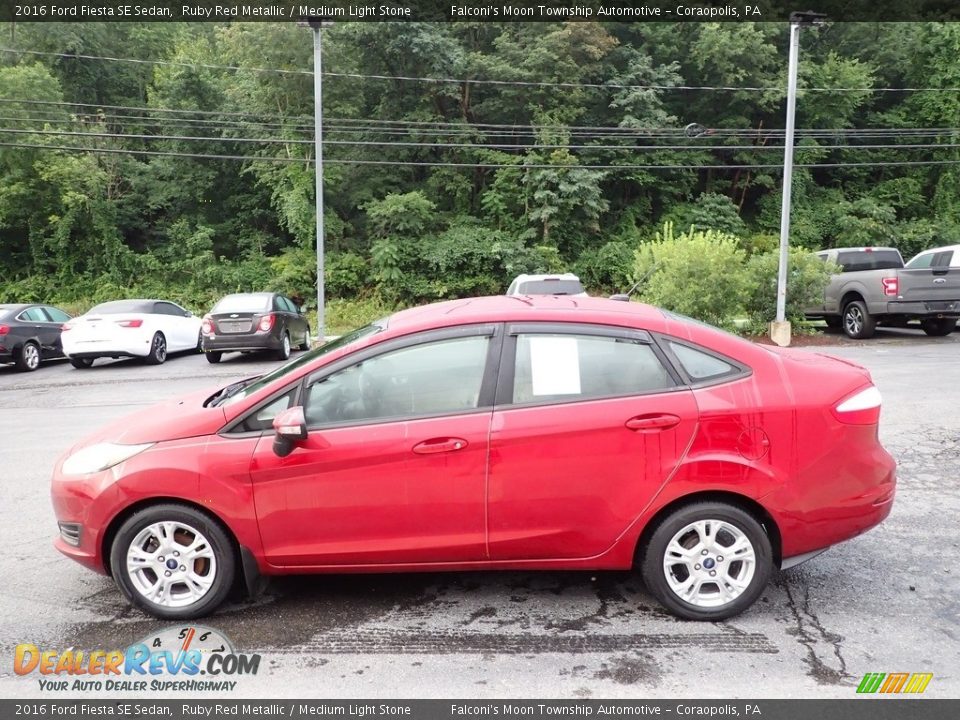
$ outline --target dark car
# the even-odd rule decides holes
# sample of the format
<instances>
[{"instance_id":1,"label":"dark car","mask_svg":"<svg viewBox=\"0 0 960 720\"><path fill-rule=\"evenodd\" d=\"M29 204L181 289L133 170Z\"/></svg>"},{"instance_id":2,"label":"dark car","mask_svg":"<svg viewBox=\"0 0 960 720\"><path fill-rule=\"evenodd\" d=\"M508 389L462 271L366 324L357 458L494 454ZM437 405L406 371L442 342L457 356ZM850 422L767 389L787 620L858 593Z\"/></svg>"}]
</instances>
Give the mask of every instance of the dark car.
<instances>
[{"instance_id":1,"label":"dark car","mask_svg":"<svg viewBox=\"0 0 960 720\"><path fill-rule=\"evenodd\" d=\"M202 328L202 349L210 363L219 363L224 352L243 352L272 350L281 361L289 358L292 345L306 351L310 346L310 328L307 320L298 307L288 298L278 293L261 292L232 294L223 297L203 319Z\"/></svg>"},{"instance_id":2,"label":"dark car","mask_svg":"<svg viewBox=\"0 0 960 720\"><path fill-rule=\"evenodd\" d=\"M18 370L25 371L37 370L41 361L64 357L61 341L61 326L72 318L60 309L51 306L38 304L2 304L0 308L0 363L15 363Z\"/></svg>"}]
</instances>

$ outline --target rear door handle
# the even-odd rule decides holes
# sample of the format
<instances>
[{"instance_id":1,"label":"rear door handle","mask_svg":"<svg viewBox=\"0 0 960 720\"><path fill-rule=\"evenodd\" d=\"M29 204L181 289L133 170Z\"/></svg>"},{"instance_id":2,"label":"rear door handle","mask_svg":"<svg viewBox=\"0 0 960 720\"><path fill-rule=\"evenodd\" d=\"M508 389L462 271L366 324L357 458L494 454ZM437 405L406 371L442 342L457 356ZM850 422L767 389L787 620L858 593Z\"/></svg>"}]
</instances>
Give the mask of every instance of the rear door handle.
<instances>
[{"instance_id":1,"label":"rear door handle","mask_svg":"<svg viewBox=\"0 0 960 720\"><path fill-rule=\"evenodd\" d=\"M674 427L680 422L681 418L675 415L669 414L645 414L628 419L625 423L625 427L631 430L638 431L653 431L667 429Z\"/></svg>"},{"instance_id":2,"label":"rear door handle","mask_svg":"<svg viewBox=\"0 0 960 720\"><path fill-rule=\"evenodd\" d=\"M458 451L464 448L468 445L467 441L461 438L449 437L441 437L439 438L433 438L419 443L412 448L413 452L417 454L431 454Z\"/></svg>"}]
</instances>

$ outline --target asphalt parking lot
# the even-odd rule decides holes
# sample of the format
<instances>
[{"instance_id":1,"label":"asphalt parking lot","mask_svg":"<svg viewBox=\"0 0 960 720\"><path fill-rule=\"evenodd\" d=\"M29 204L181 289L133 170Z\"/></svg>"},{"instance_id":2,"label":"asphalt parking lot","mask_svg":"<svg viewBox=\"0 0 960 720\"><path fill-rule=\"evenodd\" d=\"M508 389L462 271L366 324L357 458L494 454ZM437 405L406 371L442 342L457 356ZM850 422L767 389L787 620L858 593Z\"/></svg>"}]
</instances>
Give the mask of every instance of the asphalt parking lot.
<instances>
[{"instance_id":1,"label":"asphalt parking lot","mask_svg":"<svg viewBox=\"0 0 960 720\"><path fill-rule=\"evenodd\" d=\"M960 332L933 340L916 331L881 330L875 340L855 343L833 335L834 346L809 348L846 357L868 367L885 398L880 437L900 464L898 496L890 518L878 528L791 571L777 574L760 601L746 614L723 623L685 623L665 614L630 573L480 573L307 577L275 580L258 600L233 604L202 623L226 633L240 650L264 656L259 674L241 679L234 697L552 697L556 698L671 697L851 697L866 672L933 672L927 697L960 697L960 532ZM197 355L185 355L153 368L131 360L103 363L83 372L60 361L27 375L0 366L0 547L0 653L0 698L42 696L36 677L15 676L11 662L14 645L27 642L50 649L120 649L171 624L156 621L129 607L111 582L63 558L51 547L56 527L48 496L50 469L61 452L99 425L152 402L261 373L277 364L257 357L229 359L214 367Z\"/></svg>"}]
</instances>

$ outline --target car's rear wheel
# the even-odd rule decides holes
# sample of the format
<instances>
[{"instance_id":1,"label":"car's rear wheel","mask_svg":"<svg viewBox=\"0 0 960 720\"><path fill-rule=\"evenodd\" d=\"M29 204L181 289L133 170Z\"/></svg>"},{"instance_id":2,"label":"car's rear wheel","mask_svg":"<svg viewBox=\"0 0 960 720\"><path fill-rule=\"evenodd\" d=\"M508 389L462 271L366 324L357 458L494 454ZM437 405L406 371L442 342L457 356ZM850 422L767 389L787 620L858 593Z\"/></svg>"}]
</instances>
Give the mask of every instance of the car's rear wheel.
<instances>
[{"instance_id":1,"label":"car's rear wheel","mask_svg":"<svg viewBox=\"0 0 960 720\"><path fill-rule=\"evenodd\" d=\"M23 345L19 354L14 364L18 370L28 372L36 370L39 366L40 362L40 350L36 343L29 341Z\"/></svg>"},{"instance_id":2,"label":"car's rear wheel","mask_svg":"<svg viewBox=\"0 0 960 720\"><path fill-rule=\"evenodd\" d=\"M281 347L277 350L276 355L277 359L283 361L289 359L291 352L291 345L289 333L285 331L281 339Z\"/></svg>"},{"instance_id":3,"label":"car's rear wheel","mask_svg":"<svg viewBox=\"0 0 960 720\"><path fill-rule=\"evenodd\" d=\"M753 516L738 507L723 502L702 502L680 508L663 520L650 537L642 564L644 582L652 594L675 615L690 620L721 620L738 614L753 604L766 586L772 569L772 547L764 528Z\"/></svg>"},{"instance_id":4,"label":"car's rear wheel","mask_svg":"<svg viewBox=\"0 0 960 720\"><path fill-rule=\"evenodd\" d=\"M91 367L94 362L94 358L70 358L70 362L73 367L77 369L86 369Z\"/></svg>"},{"instance_id":5,"label":"car's rear wheel","mask_svg":"<svg viewBox=\"0 0 960 720\"><path fill-rule=\"evenodd\" d=\"M236 569L234 544L222 527L210 517L189 506L163 503L138 512L126 520L117 532L111 547L111 568L114 578L124 595L135 605L156 617L166 619L191 619L208 614L221 604L231 590Z\"/></svg>"},{"instance_id":6,"label":"car's rear wheel","mask_svg":"<svg viewBox=\"0 0 960 720\"><path fill-rule=\"evenodd\" d=\"M153 335L151 343L150 351L145 360L146 364L157 365L162 364L167 358L167 346L165 338L162 333L158 332Z\"/></svg>"},{"instance_id":7,"label":"car's rear wheel","mask_svg":"<svg viewBox=\"0 0 960 720\"><path fill-rule=\"evenodd\" d=\"M924 332L929 336L939 337L948 335L956 328L957 320L952 318L930 318L921 321L921 326Z\"/></svg>"},{"instance_id":8,"label":"car's rear wheel","mask_svg":"<svg viewBox=\"0 0 960 720\"><path fill-rule=\"evenodd\" d=\"M311 345L310 338L310 330L309 325L305 331L302 343L297 348L302 351L306 351L310 349Z\"/></svg>"},{"instance_id":9,"label":"car's rear wheel","mask_svg":"<svg viewBox=\"0 0 960 720\"><path fill-rule=\"evenodd\" d=\"M843 329L846 335L853 339L867 339L874 335L876 324L876 319L870 315L864 302L858 300L849 302L845 307L842 315Z\"/></svg>"},{"instance_id":10,"label":"car's rear wheel","mask_svg":"<svg viewBox=\"0 0 960 720\"><path fill-rule=\"evenodd\" d=\"M206 352L205 355L208 362L212 364L216 364L220 362L222 357L222 352L216 351L212 351L210 352Z\"/></svg>"}]
</instances>

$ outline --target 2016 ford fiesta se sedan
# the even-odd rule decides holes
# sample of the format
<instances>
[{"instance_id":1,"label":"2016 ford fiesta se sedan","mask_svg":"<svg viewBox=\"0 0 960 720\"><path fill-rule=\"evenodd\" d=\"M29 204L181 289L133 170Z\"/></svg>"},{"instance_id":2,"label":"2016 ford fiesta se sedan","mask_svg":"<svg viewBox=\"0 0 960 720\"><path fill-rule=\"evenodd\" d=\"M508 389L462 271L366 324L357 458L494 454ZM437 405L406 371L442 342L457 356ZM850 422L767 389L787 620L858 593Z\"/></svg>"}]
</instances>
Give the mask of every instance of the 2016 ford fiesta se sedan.
<instances>
[{"instance_id":1,"label":"2016 ford fiesta se sedan","mask_svg":"<svg viewBox=\"0 0 960 720\"><path fill-rule=\"evenodd\" d=\"M681 618L716 620L740 613L758 599L774 569L793 566L880 523L890 513L895 491L895 462L878 441L881 396L863 367L816 353L763 347L654 307L599 299L543 296L478 298L405 310L324 345L263 376L168 402L107 426L68 450L56 464L51 488L62 553L96 571L111 574L128 599L157 618L182 619L210 614L234 589L253 588L262 576L297 573L636 568L659 601Z\"/></svg>"}]
</instances>

